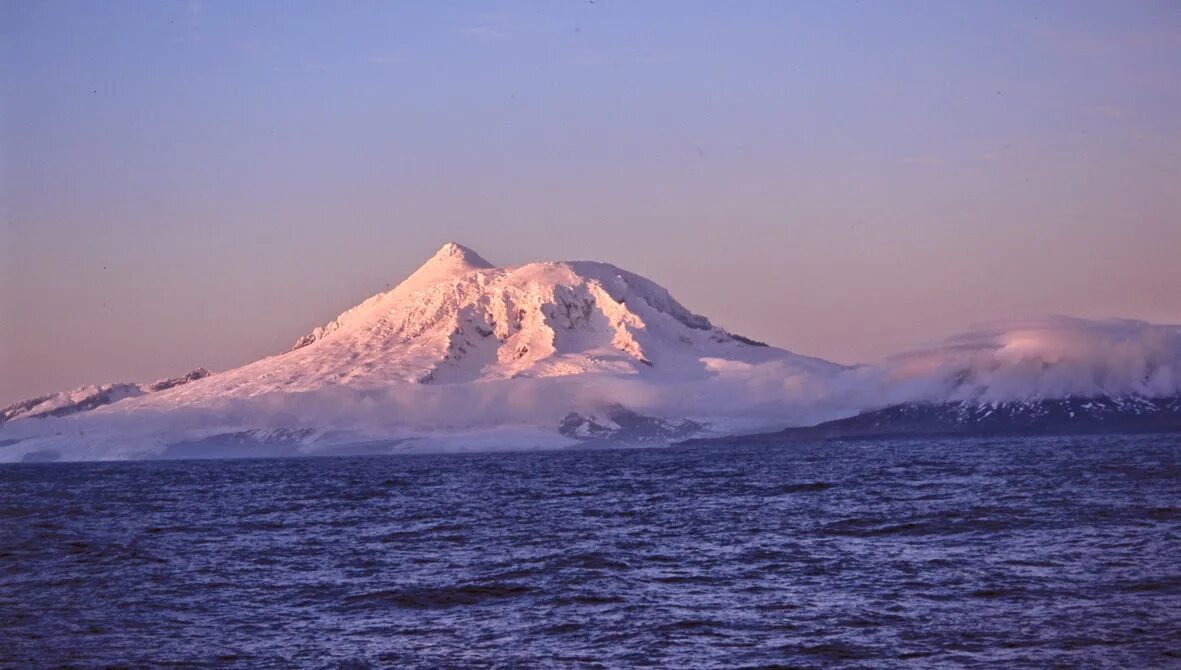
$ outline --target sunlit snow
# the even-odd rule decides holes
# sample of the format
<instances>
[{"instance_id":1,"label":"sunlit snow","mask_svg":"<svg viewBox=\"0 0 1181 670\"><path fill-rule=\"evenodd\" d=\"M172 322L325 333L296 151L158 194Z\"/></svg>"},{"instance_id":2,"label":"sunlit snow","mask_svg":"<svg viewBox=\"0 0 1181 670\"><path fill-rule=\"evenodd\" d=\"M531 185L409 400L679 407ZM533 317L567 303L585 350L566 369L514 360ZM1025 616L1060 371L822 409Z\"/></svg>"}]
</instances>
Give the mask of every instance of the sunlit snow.
<instances>
[{"instance_id":1,"label":"sunlit snow","mask_svg":"<svg viewBox=\"0 0 1181 670\"><path fill-rule=\"evenodd\" d=\"M201 370L175 380L85 388L12 405L0 418L0 460L12 461L40 454L53 459L95 459L201 455L207 451L239 449L245 455L337 453L345 445L365 445L373 451L558 447L593 437L653 441L689 433L707 435L775 429L818 422L900 402L953 400L983 403L1062 397L1166 396L1181 393L1181 328L1133 321L1092 321L1062 317L980 328L935 346L891 358L877 365L848 367L766 346L728 332L682 306L660 285L611 265L594 262L543 262L499 268L463 246L450 242L400 285L366 300L296 341L292 350L214 375Z\"/></svg>"}]
</instances>

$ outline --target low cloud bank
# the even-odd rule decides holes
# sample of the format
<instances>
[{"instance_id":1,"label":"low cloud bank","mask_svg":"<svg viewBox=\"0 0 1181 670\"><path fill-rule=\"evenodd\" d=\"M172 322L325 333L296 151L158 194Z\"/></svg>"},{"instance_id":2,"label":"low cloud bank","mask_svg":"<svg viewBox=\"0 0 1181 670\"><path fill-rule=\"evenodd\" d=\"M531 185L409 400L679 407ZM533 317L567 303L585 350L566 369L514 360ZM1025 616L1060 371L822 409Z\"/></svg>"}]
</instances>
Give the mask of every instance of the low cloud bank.
<instances>
[{"instance_id":1,"label":"low cloud bank","mask_svg":"<svg viewBox=\"0 0 1181 670\"><path fill-rule=\"evenodd\" d=\"M557 423L570 412L591 414L616 403L643 414L671 419L690 418L708 424L715 433L747 432L814 423L896 403L957 401L1000 402L1071 396L1128 395L1166 396L1181 394L1181 327L1124 320L1095 321L1058 317L1034 321L988 325L965 333L934 347L896 356L876 365L831 371L803 368L782 360L753 364L706 358L706 378L663 383L635 376L590 375L435 385L399 384L370 388L335 386L309 392L221 398L198 405L169 405L150 396L120 402L85 414L55 419L24 419L0 426L0 461L15 461L29 454L66 459L133 458L158 455L170 444L247 431L281 434L305 431L292 445L293 453L315 452L328 445L369 440L414 439L404 444L439 448L453 435L456 442L475 448L553 446L572 443L556 434Z\"/></svg>"},{"instance_id":2,"label":"low cloud bank","mask_svg":"<svg viewBox=\"0 0 1181 670\"><path fill-rule=\"evenodd\" d=\"M303 443L292 446L293 454L315 452L341 443L409 439L401 448L445 448L450 435L460 448L474 443L488 449L499 445L522 448L575 444L557 434L557 426L569 412L593 415L619 404L641 414L677 420L689 417L709 425L717 433L754 431L825 420L853 410L849 408L836 410L816 400L825 380L774 363L720 371L706 379L660 384L632 376L591 375L431 385L403 383L368 389L340 385L299 393L274 393L245 397L225 397L199 404L169 406L148 397L139 402L120 403L67 418L17 420L0 428L0 437L21 441L0 449L0 460L13 461L31 451L54 450L62 458L135 458L161 454L170 444L255 430L277 436L308 430ZM495 431L496 440L489 441L488 431Z\"/></svg>"}]
</instances>

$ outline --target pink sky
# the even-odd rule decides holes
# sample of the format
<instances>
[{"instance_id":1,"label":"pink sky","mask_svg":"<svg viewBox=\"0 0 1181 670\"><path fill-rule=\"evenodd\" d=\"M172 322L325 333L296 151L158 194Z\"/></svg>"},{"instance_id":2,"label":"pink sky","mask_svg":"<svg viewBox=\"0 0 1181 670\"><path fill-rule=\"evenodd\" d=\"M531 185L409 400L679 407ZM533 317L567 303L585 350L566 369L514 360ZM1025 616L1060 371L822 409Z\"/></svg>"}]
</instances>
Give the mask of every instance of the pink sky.
<instances>
[{"instance_id":1,"label":"pink sky","mask_svg":"<svg viewBox=\"0 0 1181 670\"><path fill-rule=\"evenodd\" d=\"M297 13L228 4L73 5L5 3L0 14L0 403L87 383L149 380L203 366L222 370L287 348L299 335L408 275L442 243L453 238L500 265L550 258L606 260L662 283L686 305L736 333L842 362L868 361L937 339L977 322L1051 314L1181 321L1181 85L1181 6L1174 3L1053 3L942 6L755 3L738 10L718 5L518 5L491 15L478 6L303 8Z\"/></svg>"}]
</instances>

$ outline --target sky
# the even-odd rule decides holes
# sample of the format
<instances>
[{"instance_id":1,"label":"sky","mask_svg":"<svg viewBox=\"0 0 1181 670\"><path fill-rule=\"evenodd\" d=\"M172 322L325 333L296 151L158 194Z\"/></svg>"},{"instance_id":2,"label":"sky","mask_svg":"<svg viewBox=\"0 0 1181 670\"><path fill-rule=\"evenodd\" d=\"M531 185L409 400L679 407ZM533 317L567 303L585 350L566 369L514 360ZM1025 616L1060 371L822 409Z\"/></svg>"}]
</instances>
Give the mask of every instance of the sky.
<instances>
[{"instance_id":1,"label":"sky","mask_svg":"<svg viewBox=\"0 0 1181 670\"><path fill-rule=\"evenodd\" d=\"M203 367L224 370L288 348L301 334L408 275L446 241L459 241L501 266L546 259L607 261L658 281L691 309L732 331L802 353L852 364L927 344L977 323L1057 314L1181 323L1181 2L630 2L521 3L0 2L0 403L89 383L153 380Z\"/></svg>"}]
</instances>

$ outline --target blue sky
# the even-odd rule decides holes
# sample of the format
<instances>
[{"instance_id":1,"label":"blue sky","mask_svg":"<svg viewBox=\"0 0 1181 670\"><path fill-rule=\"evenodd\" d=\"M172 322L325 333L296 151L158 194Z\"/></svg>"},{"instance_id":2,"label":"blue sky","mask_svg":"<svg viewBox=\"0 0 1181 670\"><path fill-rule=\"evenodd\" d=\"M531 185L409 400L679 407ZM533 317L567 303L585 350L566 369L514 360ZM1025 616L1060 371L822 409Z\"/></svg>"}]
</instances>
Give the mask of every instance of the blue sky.
<instances>
[{"instance_id":1,"label":"blue sky","mask_svg":"<svg viewBox=\"0 0 1181 670\"><path fill-rule=\"evenodd\" d=\"M734 331L805 353L852 363L921 344L976 322L1049 313L1181 321L1181 22L1181 5L1169 2L596 3L468 3L8 2L0 12L0 402L83 383L156 378L202 365L220 370L285 348L306 330L404 277L445 241L456 239L500 265L548 258L607 260L663 283L684 303Z\"/></svg>"}]
</instances>

